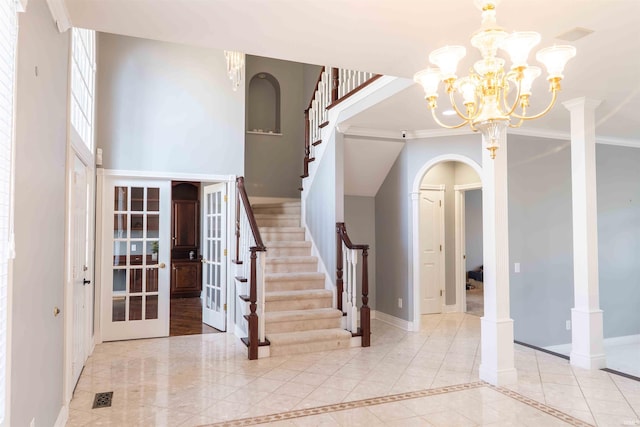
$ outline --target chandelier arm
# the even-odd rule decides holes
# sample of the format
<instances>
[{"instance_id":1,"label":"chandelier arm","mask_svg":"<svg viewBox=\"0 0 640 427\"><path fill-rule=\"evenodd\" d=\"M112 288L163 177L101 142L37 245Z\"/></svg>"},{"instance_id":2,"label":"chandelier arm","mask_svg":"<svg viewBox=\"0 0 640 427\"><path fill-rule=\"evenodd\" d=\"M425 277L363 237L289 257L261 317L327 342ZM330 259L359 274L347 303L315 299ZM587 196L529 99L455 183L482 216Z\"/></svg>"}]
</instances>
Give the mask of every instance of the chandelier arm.
<instances>
[{"instance_id":1,"label":"chandelier arm","mask_svg":"<svg viewBox=\"0 0 640 427\"><path fill-rule=\"evenodd\" d=\"M537 119L545 115L551 110L555 103L557 98L557 90L553 89L552 90L552 98L549 105L541 112L533 116L526 117L525 115L521 116L517 114L513 113L512 116L523 120L532 120ZM524 115L524 110L523 113Z\"/></svg>"},{"instance_id":2,"label":"chandelier arm","mask_svg":"<svg viewBox=\"0 0 640 427\"><path fill-rule=\"evenodd\" d=\"M450 100L450 102L454 110L458 116L464 120L465 120L465 123L471 121L473 117L468 117L463 114L459 109L455 101L453 93L454 92L453 90L449 92Z\"/></svg>"},{"instance_id":3,"label":"chandelier arm","mask_svg":"<svg viewBox=\"0 0 640 427\"><path fill-rule=\"evenodd\" d=\"M449 129L455 129L460 128L469 123L468 119L457 125L452 126L442 123L437 117L435 113L435 109L431 109L432 115L435 122L442 127Z\"/></svg>"},{"instance_id":4,"label":"chandelier arm","mask_svg":"<svg viewBox=\"0 0 640 427\"><path fill-rule=\"evenodd\" d=\"M508 127L511 128L519 128L524 123L524 119L521 118L516 124L511 124L513 123L509 122ZM526 111L524 107L523 109L523 115L527 113L524 112Z\"/></svg>"},{"instance_id":5,"label":"chandelier arm","mask_svg":"<svg viewBox=\"0 0 640 427\"><path fill-rule=\"evenodd\" d=\"M510 117L515 111L519 103L520 99L522 79L519 79L517 87L517 94L514 103L512 107L508 107L507 90L505 90L503 84L503 101L505 109L509 111L505 114ZM503 82L507 84L507 76L505 75Z\"/></svg>"}]
</instances>

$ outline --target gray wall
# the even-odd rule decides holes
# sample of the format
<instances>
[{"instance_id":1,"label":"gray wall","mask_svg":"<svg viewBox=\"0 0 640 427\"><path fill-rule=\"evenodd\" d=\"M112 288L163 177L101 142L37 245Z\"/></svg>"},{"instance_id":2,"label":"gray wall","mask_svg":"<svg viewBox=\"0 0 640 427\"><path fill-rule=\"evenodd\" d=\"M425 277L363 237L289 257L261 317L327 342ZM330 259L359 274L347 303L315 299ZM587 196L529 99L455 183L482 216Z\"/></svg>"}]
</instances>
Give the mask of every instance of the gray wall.
<instances>
[{"instance_id":1,"label":"gray wall","mask_svg":"<svg viewBox=\"0 0 640 427\"><path fill-rule=\"evenodd\" d=\"M304 153L304 111L306 104L304 97L305 91L304 64L254 56L247 56L246 65L246 76L248 81L257 74L262 72L270 74L278 80L280 86L281 112L281 135L266 135L246 134L246 147L245 168L247 191L252 196L299 198L300 176L302 172ZM247 110L253 108L247 92Z\"/></svg>"},{"instance_id":2,"label":"gray wall","mask_svg":"<svg viewBox=\"0 0 640 427\"><path fill-rule=\"evenodd\" d=\"M411 199L410 195L414 181L420 169L429 161L437 156L454 153L467 157L481 164L481 140L479 135L470 135L435 139L413 140L408 141L388 174L375 197L375 206L377 263L376 276L376 310L407 320L413 320L412 248ZM455 298L455 285L452 289L447 288L447 294ZM397 298L403 298L403 307L398 309Z\"/></svg>"},{"instance_id":3,"label":"gray wall","mask_svg":"<svg viewBox=\"0 0 640 427\"><path fill-rule=\"evenodd\" d=\"M44 0L29 1L27 12L19 15L15 165L15 224L16 256L13 266L11 343L10 426L28 426L34 417L36 426L53 426L63 403L63 317L72 315L72 309L63 306L65 203L65 176L67 117L67 91L70 33L59 34ZM62 315L53 317L54 306L62 308ZM38 67L38 76L33 70Z\"/></svg>"},{"instance_id":4,"label":"gray wall","mask_svg":"<svg viewBox=\"0 0 640 427\"><path fill-rule=\"evenodd\" d=\"M190 173L243 175L244 170L244 84L234 93L226 73L226 64L223 51L116 35L100 33L98 38L97 115L97 146L103 148L103 167L114 169Z\"/></svg>"},{"instance_id":5,"label":"gray wall","mask_svg":"<svg viewBox=\"0 0 640 427\"><path fill-rule=\"evenodd\" d=\"M353 243L358 244L369 244L368 259L369 299L369 306L375 310L376 290L375 282L376 262L375 237L375 198L371 197L355 196L345 196L344 203L344 215L347 231ZM362 275L362 270L360 265L357 270L357 283L361 285ZM358 298L361 294L361 289L359 285L358 290ZM360 304L360 297L357 302Z\"/></svg>"},{"instance_id":6,"label":"gray wall","mask_svg":"<svg viewBox=\"0 0 640 427\"><path fill-rule=\"evenodd\" d=\"M482 199L482 190L473 190L465 191L465 244L466 266L465 271L474 269L484 264L483 259L483 244Z\"/></svg>"},{"instance_id":7,"label":"gray wall","mask_svg":"<svg viewBox=\"0 0 640 427\"><path fill-rule=\"evenodd\" d=\"M598 145L596 150L597 176L600 303L601 307L604 311L604 338L640 334L640 166L640 149L634 148Z\"/></svg>"},{"instance_id":8,"label":"gray wall","mask_svg":"<svg viewBox=\"0 0 640 427\"><path fill-rule=\"evenodd\" d=\"M573 273L570 142L527 137L509 136L509 168L508 172L509 188L510 280L511 315L514 320L514 339L535 345L545 346L571 342L571 332L566 330L565 323L571 318L570 310L573 306ZM514 273L513 263L521 262L521 273Z\"/></svg>"}]
</instances>

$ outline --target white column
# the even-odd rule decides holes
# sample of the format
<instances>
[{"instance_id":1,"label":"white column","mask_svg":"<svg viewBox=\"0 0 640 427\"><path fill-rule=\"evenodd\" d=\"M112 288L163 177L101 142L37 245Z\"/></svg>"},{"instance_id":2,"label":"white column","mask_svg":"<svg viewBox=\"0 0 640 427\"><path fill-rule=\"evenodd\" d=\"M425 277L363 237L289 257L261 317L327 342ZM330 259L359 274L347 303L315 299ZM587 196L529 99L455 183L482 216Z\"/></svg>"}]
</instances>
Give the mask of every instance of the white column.
<instances>
[{"instance_id":1,"label":"white column","mask_svg":"<svg viewBox=\"0 0 640 427\"><path fill-rule=\"evenodd\" d=\"M597 231L597 207L595 141L595 110L601 102L581 97L562 104L570 111L571 123L572 206L573 215L574 305L571 311L572 325L572 348L569 363L587 369L600 369L606 367L606 363L603 345L603 313L599 306L598 248Z\"/></svg>"},{"instance_id":2,"label":"white column","mask_svg":"<svg viewBox=\"0 0 640 427\"><path fill-rule=\"evenodd\" d=\"M485 149L487 142L483 136L483 238L484 264L484 315L481 320L481 353L480 378L494 385L504 385L517 383L517 374L514 363L514 346L513 321L510 317L509 276L508 202L507 165L507 145L506 130L503 130L499 143L500 147L496 152L496 158L491 160L489 151Z\"/></svg>"}]
</instances>

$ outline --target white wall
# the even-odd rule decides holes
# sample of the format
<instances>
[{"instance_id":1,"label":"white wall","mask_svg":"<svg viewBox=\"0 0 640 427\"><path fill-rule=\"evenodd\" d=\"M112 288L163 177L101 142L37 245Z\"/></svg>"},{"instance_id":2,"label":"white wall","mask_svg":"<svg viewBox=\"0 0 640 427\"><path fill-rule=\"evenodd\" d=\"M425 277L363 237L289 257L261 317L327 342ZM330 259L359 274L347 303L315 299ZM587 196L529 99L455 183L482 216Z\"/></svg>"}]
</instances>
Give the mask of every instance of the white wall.
<instances>
[{"instance_id":1,"label":"white wall","mask_svg":"<svg viewBox=\"0 0 640 427\"><path fill-rule=\"evenodd\" d=\"M97 146L103 148L103 167L113 169L213 174L244 174L244 84L234 93L226 73L226 64L223 51L116 35L99 33L98 40Z\"/></svg>"},{"instance_id":2,"label":"white wall","mask_svg":"<svg viewBox=\"0 0 640 427\"><path fill-rule=\"evenodd\" d=\"M28 426L33 418L36 426L53 426L62 406L63 376L63 316L72 315L72 310L63 306L66 136L67 128L67 97L69 33L59 35L44 0L30 0L26 13L20 14L18 44L15 168L15 222L16 258L13 265L12 338L11 345L10 426ZM62 315L54 318L53 311L55 306L62 308Z\"/></svg>"}]
</instances>

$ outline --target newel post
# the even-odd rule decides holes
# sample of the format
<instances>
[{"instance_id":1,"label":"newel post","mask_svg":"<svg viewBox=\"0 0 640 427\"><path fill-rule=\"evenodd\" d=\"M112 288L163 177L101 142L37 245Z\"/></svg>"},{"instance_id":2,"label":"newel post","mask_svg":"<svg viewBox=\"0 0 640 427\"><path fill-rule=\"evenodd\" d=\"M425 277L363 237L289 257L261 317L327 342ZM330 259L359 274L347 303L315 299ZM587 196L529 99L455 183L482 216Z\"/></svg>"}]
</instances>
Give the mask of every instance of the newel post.
<instances>
[{"instance_id":1,"label":"newel post","mask_svg":"<svg viewBox=\"0 0 640 427\"><path fill-rule=\"evenodd\" d=\"M368 286L368 250L366 247L362 252L362 305L360 313L361 315L361 328L362 334L361 343L362 347L370 347L370 309L368 305L368 295L369 291Z\"/></svg>"},{"instance_id":2,"label":"newel post","mask_svg":"<svg viewBox=\"0 0 640 427\"><path fill-rule=\"evenodd\" d=\"M258 329L258 317L256 312L257 306L257 268L256 264L257 256L257 247L250 247L251 254L250 259L251 259L250 274L250 313L248 317L249 354L249 359L254 360L258 359L258 348L259 344Z\"/></svg>"},{"instance_id":3,"label":"newel post","mask_svg":"<svg viewBox=\"0 0 640 427\"><path fill-rule=\"evenodd\" d=\"M341 233L344 223L337 223L336 254L337 254L336 265L336 282L337 304L337 310L343 311L342 303L343 285L343 262L342 239Z\"/></svg>"}]
</instances>

